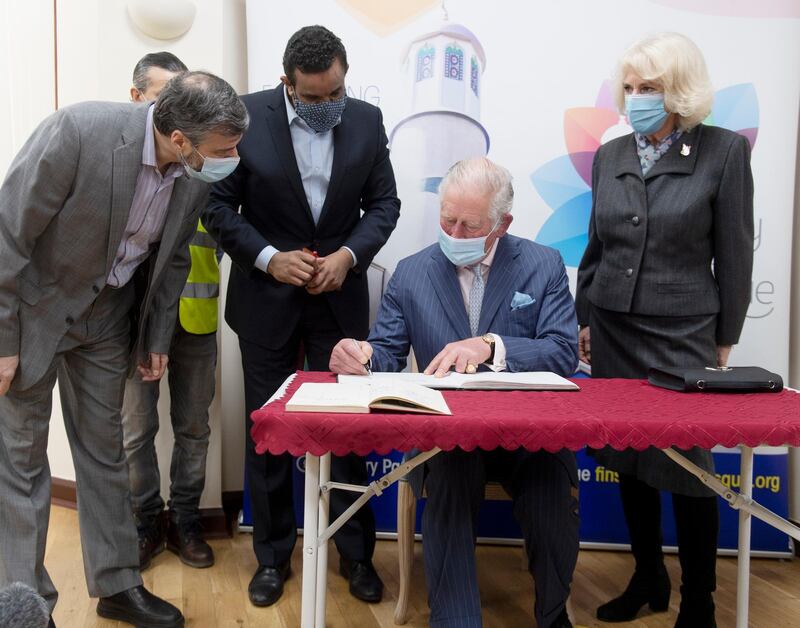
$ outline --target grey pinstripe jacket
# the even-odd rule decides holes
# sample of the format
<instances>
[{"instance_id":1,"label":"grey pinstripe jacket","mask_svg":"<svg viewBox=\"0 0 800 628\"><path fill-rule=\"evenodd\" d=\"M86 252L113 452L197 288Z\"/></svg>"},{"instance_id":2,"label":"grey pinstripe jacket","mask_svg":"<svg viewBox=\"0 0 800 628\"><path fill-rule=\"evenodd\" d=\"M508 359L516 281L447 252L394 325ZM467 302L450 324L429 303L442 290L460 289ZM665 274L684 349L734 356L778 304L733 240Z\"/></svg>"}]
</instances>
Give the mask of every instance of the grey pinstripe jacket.
<instances>
[{"instance_id":1,"label":"grey pinstripe jacket","mask_svg":"<svg viewBox=\"0 0 800 628\"><path fill-rule=\"evenodd\" d=\"M128 218L141 161L147 110L145 105L87 102L61 109L40 124L15 158L0 189L0 356L20 355L20 364L11 387L21 391L31 386L45 373L65 332L89 307L104 286ZM178 299L189 270L188 242L196 228L199 212L205 203L208 185L179 177L175 183L158 252L151 255L147 285L140 306L137 350L167 353L174 326Z\"/></svg>"},{"instance_id":2,"label":"grey pinstripe jacket","mask_svg":"<svg viewBox=\"0 0 800 628\"><path fill-rule=\"evenodd\" d=\"M589 303L611 311L661 316L717 314L716 344L727 345L736 344L748 309L753 258L753 190L749 145L745 137L721 128L701 125L685 133L643 178L632 134L609 142L596 152L593 168L593 206L590 220L588 245L579 268L576 302L579 322L585 326L589 321Z\"/></svg>"}]
</instances>

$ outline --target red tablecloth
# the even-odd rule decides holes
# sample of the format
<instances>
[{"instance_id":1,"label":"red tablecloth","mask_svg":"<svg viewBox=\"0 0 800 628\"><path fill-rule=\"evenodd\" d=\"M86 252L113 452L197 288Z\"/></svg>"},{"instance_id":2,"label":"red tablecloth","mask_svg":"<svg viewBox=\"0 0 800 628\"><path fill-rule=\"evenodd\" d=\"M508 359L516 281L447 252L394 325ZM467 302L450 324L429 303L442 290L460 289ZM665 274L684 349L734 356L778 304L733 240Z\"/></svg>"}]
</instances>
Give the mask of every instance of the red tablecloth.
<instances>
[{"instance_id":1,"label":"red tablecloth","mask_svg":"<svg viewBox=\"0 0 800 628\"><path fill-rule=\"evenodd\" d=\"M502 448L552 451L609 445L616 449L677 446L681 448L746 445L800 445L800 394L793 391L765 394L746 394L678 393L650 386L645 380L603 379L576 379L580 392L531 392L443 391L453 416L392 413L351 414L285 412L285 404L302 382L336 382L331 373L299 372L283 397L254 412L252 435L260 452L322 455L328 452L341 455L351 452L364 455L373 450L383 454L393 449L404 451L412 449L429 450L437 446L448 451L458 446L465 450Z\"/></svg>"}]
</instances>

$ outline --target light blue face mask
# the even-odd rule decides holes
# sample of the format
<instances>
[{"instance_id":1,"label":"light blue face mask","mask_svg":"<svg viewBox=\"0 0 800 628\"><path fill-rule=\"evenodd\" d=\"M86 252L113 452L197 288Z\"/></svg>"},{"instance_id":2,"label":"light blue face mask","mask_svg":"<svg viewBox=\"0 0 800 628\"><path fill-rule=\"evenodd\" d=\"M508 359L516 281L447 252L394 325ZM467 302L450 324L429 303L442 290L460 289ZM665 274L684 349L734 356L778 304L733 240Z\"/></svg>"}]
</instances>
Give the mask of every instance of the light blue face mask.
<instances>
[{"instance_id":1,"label":"light blue face mask","mask_svg":"<svg viewBox=\"0 0 800 628\"><path fill-rule=\"evenodd\" d=\"M240 157L218 158L206 157L195 148L194 150L203 160L203 165L200 171L196 170L189 165L181 153L179 153L182 163L187 174L191 177L207 183L213 183L222 180L233 172L239 164Z\"/></svg>"},{"instance_id":2,"label":"light blue face mask","mask_svg":"<svg viewBox=\"0 0 800 628\"><path fill-rule=\"evenodd\" d=\"M647 94L645 95L627 95L625 98L626 112L629 122L635 131L642 135L651 135L661 129L669 115L664 108L664 98L663 94Z\"/></svg>"},{"instance_id":3,"label":"light blue face mask","mask_svg":"<svg viewBox=\"0 0 800 628\"><path fill-rule=\"evenodd\" d=\"M500 223L496 223L490 232L485 236L473 238L454 238L446 233L440 226L438 241L440 248L445 256L456 266L468 266L473 264L486 256L485 245L488 238L494 231Z\"/></svg>"}]
</instances>

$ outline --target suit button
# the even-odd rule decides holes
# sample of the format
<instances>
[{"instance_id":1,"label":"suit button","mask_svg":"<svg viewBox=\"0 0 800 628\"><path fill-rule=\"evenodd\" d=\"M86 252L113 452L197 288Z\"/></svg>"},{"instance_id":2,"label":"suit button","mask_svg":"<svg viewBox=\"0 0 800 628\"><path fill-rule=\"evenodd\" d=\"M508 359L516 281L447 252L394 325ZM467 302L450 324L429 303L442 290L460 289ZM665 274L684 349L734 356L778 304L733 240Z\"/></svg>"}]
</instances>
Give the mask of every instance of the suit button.
<instances>
[{"instance_id":1,"label":"suit button","mask_svg":"<svg viewBox=\"0 0 800 628\"><path fill-rule=\"evenodd\" d=\"M633 270L632 268L628 268L625 272L625 274L627 277L631 277L633 274Z\"/></svg>"},{"instance_id":2,"label":"suit button","mask_svg":"<svg viewBox=\"0 0 800 628\"><path fill-rule=\"evenodd\" d=\"M636 226L639 224L640 220L638 216L633 216L633 219L632 217L631 221L634 226Z\"/></svg>"},{"instance_id":3,"label":"suit button","mask_svg":"<svg viewBox=\"0 0 800 628\"><path fill-rule=\"evenodd\" d=\"M98 294L100 291L99 287L93 284L92 289L95 294Z\"/></svg>"},{"instance_id":4,"label":"suit button","mask_svg":"<svg viewBox=\"0 0 800 628\"><path fill-rule=\"evenodd\" d=\"M70 326L74 324L74 320L71 316L67 316L65 320L66 324L70 325Z\"/></svg>"}]
</instances>

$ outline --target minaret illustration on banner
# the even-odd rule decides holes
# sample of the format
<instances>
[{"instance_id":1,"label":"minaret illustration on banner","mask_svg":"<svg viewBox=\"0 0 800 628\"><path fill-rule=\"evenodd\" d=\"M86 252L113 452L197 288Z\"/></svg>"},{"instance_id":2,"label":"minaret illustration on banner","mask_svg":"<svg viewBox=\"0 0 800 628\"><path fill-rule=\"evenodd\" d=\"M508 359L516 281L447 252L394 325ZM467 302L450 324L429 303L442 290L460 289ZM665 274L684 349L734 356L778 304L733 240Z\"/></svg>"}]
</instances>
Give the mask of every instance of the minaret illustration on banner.
<instances>
[{"instance_id":1,"label":"minaret illustration on banner","mask_svg":"<svg viewBox=\"0 0 800 628\"><path fill-rule=\"evenodd\" d=\"M486 63L483 47L474 33L463 25L450 22L443 2L443 20L437 28L413 39L406 48L402 70L407 91L409 112L390 132L391 157L397 179L399 196L402 200L401 218L393 235L379 255L379 263L391 272L399 260L436 241L439 219L438 186L446 171L456 162L464 158L487 155L490 139L480 120L482 77Z\"/></svg>"}]
</instances>

